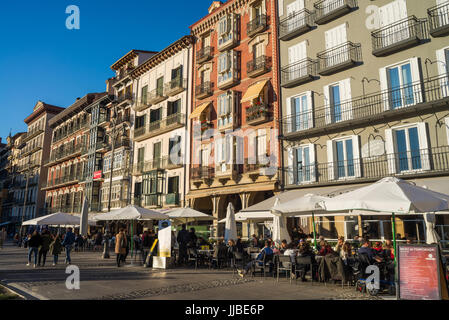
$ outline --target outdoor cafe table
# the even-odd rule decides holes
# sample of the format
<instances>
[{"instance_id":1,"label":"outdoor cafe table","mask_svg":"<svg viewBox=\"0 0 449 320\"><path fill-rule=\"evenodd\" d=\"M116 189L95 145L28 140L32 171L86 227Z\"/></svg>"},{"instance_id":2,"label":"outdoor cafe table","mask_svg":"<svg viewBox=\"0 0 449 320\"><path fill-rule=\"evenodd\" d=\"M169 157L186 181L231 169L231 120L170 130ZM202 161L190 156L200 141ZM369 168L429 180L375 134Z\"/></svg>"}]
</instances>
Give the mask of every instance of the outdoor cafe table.
<instances>
[{"instance_id":1,"label":"outdoor cafe table","mask_svg":"<svg viewBox=\"0 0 449 320\"><path fill-rule=\"evenodd\" d=\"M214 251L215 250L209 249L205 250L203 249L201 250L197 250L197 253L200 254L210 256Z\"/></svg>"}]
</instances>

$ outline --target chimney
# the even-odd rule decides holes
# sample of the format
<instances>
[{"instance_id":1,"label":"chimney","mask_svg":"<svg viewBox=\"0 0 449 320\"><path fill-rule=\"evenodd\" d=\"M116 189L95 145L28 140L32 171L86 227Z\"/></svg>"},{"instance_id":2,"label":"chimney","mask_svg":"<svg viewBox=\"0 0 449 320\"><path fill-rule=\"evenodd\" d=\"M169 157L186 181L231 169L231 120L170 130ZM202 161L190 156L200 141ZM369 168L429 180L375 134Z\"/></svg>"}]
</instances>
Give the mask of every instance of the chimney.
<instances>
[{"instance_id":1,"label":"chimney","mask_svg":"<svg viewBox=\"0 0 449 320\"><path fill-rule=\"evenodd\" d=\"M208 10L209 14L210 14L217 9L222 5L222 2L220 1L213 1L211 5Z\"/></svg>"}]
</instances>

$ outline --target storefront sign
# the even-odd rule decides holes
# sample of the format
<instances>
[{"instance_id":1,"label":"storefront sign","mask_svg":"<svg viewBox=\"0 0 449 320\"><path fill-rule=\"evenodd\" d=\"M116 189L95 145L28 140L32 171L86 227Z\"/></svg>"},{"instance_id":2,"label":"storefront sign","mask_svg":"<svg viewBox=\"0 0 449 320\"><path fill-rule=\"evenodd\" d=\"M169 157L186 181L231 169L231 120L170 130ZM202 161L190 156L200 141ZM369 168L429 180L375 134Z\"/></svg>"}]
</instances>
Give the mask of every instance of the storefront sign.
<instances>
[{"instance_id":1,"label":"storefront sign","mask_svg":"<svg viewBox=\"0 0 449 320\"><path fill-rule=\"evenodd\" d=\"M399 273L398 277L399 285L399 299L416 300L440 300L447 297L447 285L445 280L438 246L434 245L398 245L398 269Z\"/></svg>"},{"instance_id":2,"label":"storefront sign","mask_svg":"<svg viewBox=\"0 0 449 320\"><path fill-rule=\"evenodd\" d=\"M102 177L102 172L101 170L99 171L95 171L93 175L93 179L95 180L97 179L101 179Z\"/></svg>"},{"instance_id":3,"label":"storefront sign","mask_svg":"<svg viewBox=\"0 0 449 320\"><path fill-rule=\"evenodd\" d=\"M171 239L172 233L171 228L167 227L163 229L158 231L159 248L159 252L158 256L163 257L170 257L171 255Z\"/></svg>"}]
</instances>

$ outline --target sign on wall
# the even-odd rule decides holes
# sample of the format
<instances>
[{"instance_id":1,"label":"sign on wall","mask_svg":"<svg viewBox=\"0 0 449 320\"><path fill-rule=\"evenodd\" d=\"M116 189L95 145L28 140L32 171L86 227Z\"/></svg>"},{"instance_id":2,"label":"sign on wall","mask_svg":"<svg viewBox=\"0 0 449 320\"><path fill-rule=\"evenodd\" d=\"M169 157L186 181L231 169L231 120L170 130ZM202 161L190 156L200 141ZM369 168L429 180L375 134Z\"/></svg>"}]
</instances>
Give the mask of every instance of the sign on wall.
<instances>
[{"instance_id":1,"label":"sign on wall","mask_svg":"<svg viewBox=\"0 0 449 320\"><path fill-rule=\"evenodd\" d=\"M97 179L101 179L102 177L102 172L100 169L99 171L95 171L93 175L93 179L95 180Z\"/></svg>"}]
</instances>

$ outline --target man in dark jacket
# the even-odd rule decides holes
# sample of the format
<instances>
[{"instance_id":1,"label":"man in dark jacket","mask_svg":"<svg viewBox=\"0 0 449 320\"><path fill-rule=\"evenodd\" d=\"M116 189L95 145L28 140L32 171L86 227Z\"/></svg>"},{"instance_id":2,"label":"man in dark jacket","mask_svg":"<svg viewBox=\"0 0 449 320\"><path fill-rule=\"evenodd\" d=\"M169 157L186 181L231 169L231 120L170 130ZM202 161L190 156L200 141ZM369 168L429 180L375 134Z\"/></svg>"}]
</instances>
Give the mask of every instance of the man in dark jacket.
<instances>
[{"instance_id":1,"label":"man in dark jacket","mask_svg":"<svg viewBox=\"0 0 449 320\"><path fill-rule=\"evenodd\" d=\"M186 225L182 225L182 229L178 232L177 241L179 245L179 258L178 263L182 264L187 262L187 246L190 240L189 232L186 229Z\"/></svg>"},{"instance_id":2,"label":"man in dark jacket","mask_svg":"<svg viewBox=\"0 0 449 320\"><path fill-rule=\"evenodd\" d=\"M62 246L65 247L66 253L66 264L71 264L71 260L70 253L75 242L75 236L72 231L72 228L68 227L64 239L62 243Z\"/></svg>"},{"instance_id":3,"label":"man in dark jacket","mask_svg":"<svg viewBox=\"0 0 449 320\"><path fill-rule=\"evenodd\" d=\"M41 238L41 246L39 247L39 251L38 266L43 266L45 266L46 258L52 239L48 230L44 230L42 233ZM42 261L42 265L41 264L41 259Z\"/></svg>"},{"instance_id":4,"label":"man in dark jacket","mask_svg":"<svg viewBox=\"0 0 449 320\"><path fill-rule=\"evenodd\" d=\"M28 254L28 261L27 265L28 267L31 263L31 255L34 254L34 268L36 268L37 264L39 247L42 243L42 241L41 237L37 231L34 231L28 241L28 245L29 249Z\"/></svg>"}]
</instances>

